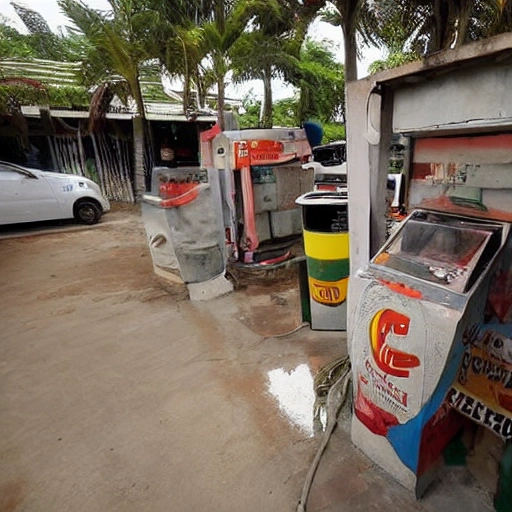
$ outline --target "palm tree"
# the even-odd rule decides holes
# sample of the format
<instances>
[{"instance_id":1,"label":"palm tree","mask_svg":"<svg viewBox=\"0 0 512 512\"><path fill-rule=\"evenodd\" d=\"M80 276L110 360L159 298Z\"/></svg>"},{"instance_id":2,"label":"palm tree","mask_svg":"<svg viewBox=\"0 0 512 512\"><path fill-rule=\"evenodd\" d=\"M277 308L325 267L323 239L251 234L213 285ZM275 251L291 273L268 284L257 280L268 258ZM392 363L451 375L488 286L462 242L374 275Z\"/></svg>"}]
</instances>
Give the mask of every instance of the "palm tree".
<instances>
[{"instance_id":1,"label":"palm tree","mask_svg":"<svg viewBox=\"0 0 512 512\"><path fill-rule=\"evenodd\" d=\"M370 28L371 24L371 12L368 0L330 0L328 9L323 16L323 20L336 26L341 26L344 38L344 53L345 81L357 80L357 58L358 54L357 39L357 35L361 35L365 42L369 41L373 41L373 34Z\"/></svg>"},{"instance_id":2,"label":"palm tree","mask_svg":"<svg viewBox=\"0 0 512 512\"><path fill-rule=\"evenodd\" d=\"M231 68L231 51L233 46L243 33L251 17L251 5L259 0L213 0L211 14L208 18L204 19L202 26L204 45L203 49L205 57L210 61L212 73L215 79L217 87L217 101L218 121L221 129L224 130L225 90L225 83L226 77Z\"/></svg>"},{"instance_id":3,"label":"palm tree","mask_svg":"<svg viewBox=\"0 0 512 512\"><path fill-rule=\"evenodd\" d=\"M507 24L506 20L508 0L377 0L371 7L376 21L374 37L389 48L393 29L406 37L401 41L405 44L406 39L412 49L423 55L434 53L487 37L500 31L499 25L501 21L506 21L500 30L506 29ZM395 39L395 44L400 43L400 39Z\"/></svg>"},{"instance_id":4,"label":"palm tree","mask_svg":"<svg viewBox=\"0 0 512 512\"><path fill-rule=\"evenodd\" d=\"M299 125L309 119L315 119L323 123L338 122L345 117L345 89L344 66L336 61L330 47L330 43L326 41L320 43L307 39L301 51L300 62L300 68L298 85L300 89L300 95L297 115Z\"/></svg>"},{"instance_id":5,"label":"palm tree","mask_svg":"<svg viewBox=\"0 0 512 512\"><path fill-rule=\"evenodd\" d=\"M201 0L171 0L164 2L160 0L147 0L147 6L157 14L158 21L153 28L156 44L156 54L168 73L173 77L178 76L183 79L183 111L186 116L192 107L191 89L193 78L202 59L203 37L200 21L203 15Z\"/></svg>"},{"instance_id":6,"label":"palm tree","mask_svg":"<svg viewBox=\"0 0 512 512\"><path fill-rule=\"evenodd\" d=\"M141 65L155 54L151 50L150 29L154 24L156 18L154 12L146 9L145 0L108 0L112 10L104 13L92 9L79 0L58 0L58 4L67 16L82 33L90 44L89 51L94 52L93 57L101 57L104 79L109 81L116 75L122 77L128 85L130 93L136 103L140 117L145 120L145 114L139 76Z\"/></svg>"},{"instance_id":7,"label":"palm tree","mask_svg":"<svg viewBox=\"0 0 512 512\"><path fill-rule=\"evenodd\" d=\"M262 79L264 86L264 92L261 125L265 128L272 128L272 115L273 107L271 82L273 78L284 77L290 81L300 73L300 54L308 28L325 2L313 2L306 0L267 0L263 8L256 11L251 23L251 28L241 36L233 47L232 58L235 80L239 82L254 79Z\"/></svg>"},{"instance_id":8,"label":"palm tree","mask_svg":"<svg viewBox=\"0 0 512 512\"><path fill-rule=\"evenodd\" d=\"M512 0L453 0L449 2L442 0L376 0L371 6L374 40L389 50L387 60L374 62L371 67L372 72L397 66L426 55L488 37L512 29Z\"/></svg>"},{"instance_id":9,"label":"palm tree","mask_svg":"<svg viewBox=\"0 0 512 512\"><path fill-rule=\"evenodd\" d=\"M151 135L147 125L142 92L139 77L142 64L155 54L151 30L158 19L155 13L147 9L145 0L109 0L111 11L103 12L92 9L79 0L58 0L58 5L88 41L88 57L85 62L85 74L96 83L107 82L107 86L99 87L91 102L91 107L107 104L106 98L113 93L109 85L120 77L125 81L129 95L135 100L139 116L133 120L135 155L135 185L139 194L145 190L146 176L144 170L151 168L152 154L152 144L146 142ZM145 156L149 159L149 164L144 166ZM95 117L94 112L91 118Z\"/></svg>"},{"instance_id":10,"label":"palm tree","mask_svg":"<svg viewBox=\"0 0 512 512\"><path fill-rule=\"evenodd\" d=\"M290 54L286 50L286 45L291 35L293 27L293 17L287 7L286 2L278 2L270 0L267 7L257 13L252 21L250 30L243 33L233 46L231 54L235 82L242 82L248 80L259 79L263 81L264 93L261 126L265 128L272 128L272 79L282 74L283 70L297 65Z\"/></svg>"}]
</instances>

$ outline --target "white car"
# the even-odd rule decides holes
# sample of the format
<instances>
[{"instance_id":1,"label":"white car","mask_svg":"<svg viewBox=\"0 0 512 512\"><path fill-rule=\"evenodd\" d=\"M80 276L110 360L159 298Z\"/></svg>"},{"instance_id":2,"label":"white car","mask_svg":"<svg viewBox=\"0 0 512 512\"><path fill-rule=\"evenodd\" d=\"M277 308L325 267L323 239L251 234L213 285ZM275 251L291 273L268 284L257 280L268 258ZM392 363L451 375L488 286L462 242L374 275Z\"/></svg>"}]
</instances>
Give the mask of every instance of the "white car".
<instances>
[{"instance_id":1,"label":"white car","mask_svg":"<svg viewBox=\"0 0 512 512\"><path fill-rule=\"evenodd\" d=\"M0 161L0 225L60 219L74 218L79 222L85 224L94 224L98 222L102 214L110 210L110 205L108 201L103 195L98 185L89 179L76 175L30 169L13 164Z\"/></svg>"}]
</instances>

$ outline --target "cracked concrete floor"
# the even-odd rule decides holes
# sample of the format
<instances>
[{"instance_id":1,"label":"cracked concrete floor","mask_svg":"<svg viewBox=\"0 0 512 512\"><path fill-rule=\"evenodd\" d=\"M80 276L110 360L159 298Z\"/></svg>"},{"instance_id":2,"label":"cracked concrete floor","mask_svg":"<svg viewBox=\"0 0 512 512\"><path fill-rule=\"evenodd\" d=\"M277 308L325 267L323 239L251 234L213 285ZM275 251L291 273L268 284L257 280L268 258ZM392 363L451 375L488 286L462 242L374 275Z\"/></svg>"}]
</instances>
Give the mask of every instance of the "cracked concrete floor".
<instances>
[{"instance_id":1,"label":"cracked concrete floor","mask_svg":"<svg viewBox=\"0 0 512 512\"><path fill-rule=\"evenodd\" d=\"M0 512L79 511L165 512L294 511L306 472L320 439L312 433L312 376L320 366L346 351L340 333L317 333L304 329L289 338L272 339L265 336L290 330L298 323L298 296L293 286L254 286L208 303L190 304L179 286L165 292L155 280L137 209L110 213L98 229L0 240L0 483ZM405 510L444 510L435 504L417 503L403 488L388 479L350 445L346 432L340 428L319 470L308 511L395 510L398 503ZM449 510L485 510L456 505Z\"/></svg>"}]
</instances>

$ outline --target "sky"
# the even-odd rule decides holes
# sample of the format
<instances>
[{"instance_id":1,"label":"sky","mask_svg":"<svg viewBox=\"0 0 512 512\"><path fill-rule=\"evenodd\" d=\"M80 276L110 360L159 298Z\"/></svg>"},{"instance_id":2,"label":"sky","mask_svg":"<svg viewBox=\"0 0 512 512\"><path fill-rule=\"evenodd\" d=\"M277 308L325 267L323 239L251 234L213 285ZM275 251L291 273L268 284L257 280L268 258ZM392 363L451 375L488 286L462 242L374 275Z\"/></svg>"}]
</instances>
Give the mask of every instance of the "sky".
<instances>
[{"instance_id":1,"label":"sky","mask_svg":"<svg viewBox=\"0 0 512 512\"><path fill-rule=\"evenodd\" d=\"M23 4L38 11L46 20L52 30L56 31L59 26L65 26L70 23L65 16L61 13L56 0L37 0L37 2L30 2L21 0L17 3ZM323 22L315 22L310 29L309 36L318 41L325 39L332 41L334 52L340 62L343 62L343 38L341 28L332 26ZM251 93L256 99L261 99L263 95L263 84L259 81L251 81L241 85L228 85L226 89L226 96L241 99ZM363 56L358 65L359 78L366 76L369 64L382 57L381 51L375 48L363 49ZM11 5L9 0L0 0L0 14L9 19L18 29L22 29L23 25ZM293 96L294 90L279 80L273 80L273 95L275 100ZM110 9L107 0L84 0L86 4L97 9Z\"/></svg>"}]
</instances>

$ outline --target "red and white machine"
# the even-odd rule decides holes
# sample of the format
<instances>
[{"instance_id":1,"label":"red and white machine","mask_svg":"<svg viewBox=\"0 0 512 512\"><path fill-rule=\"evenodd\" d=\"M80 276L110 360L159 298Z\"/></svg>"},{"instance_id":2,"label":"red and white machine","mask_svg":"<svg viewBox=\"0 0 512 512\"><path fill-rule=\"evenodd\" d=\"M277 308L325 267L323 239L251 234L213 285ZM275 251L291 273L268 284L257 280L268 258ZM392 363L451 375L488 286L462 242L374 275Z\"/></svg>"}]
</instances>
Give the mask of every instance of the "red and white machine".
<instances>
[{"instance_id":1,"label":"red and white machine","mask_svg":"<svg viewBox=\"0 0 512 512\"><path fill-rule=\"evenodd\" d=\"M262 129L221 132L217 126L201 134L202 167L218 169L223 216L229 260L258 265L277 263L290 257L290 249L301 235L301 212L295 203L296 198L313 188L313 172L304 172L301 166L312 154L304 129Z\"/></svg>"}]
</instances>

